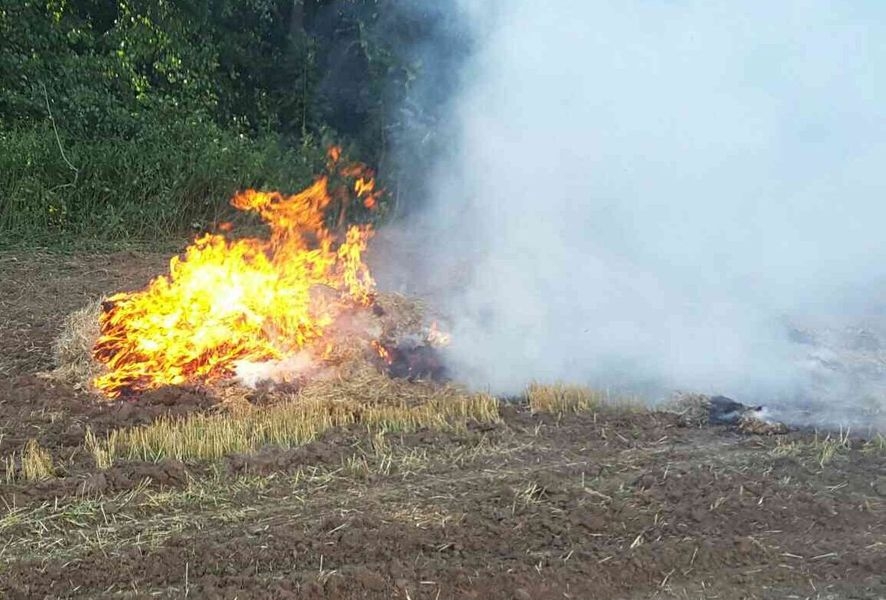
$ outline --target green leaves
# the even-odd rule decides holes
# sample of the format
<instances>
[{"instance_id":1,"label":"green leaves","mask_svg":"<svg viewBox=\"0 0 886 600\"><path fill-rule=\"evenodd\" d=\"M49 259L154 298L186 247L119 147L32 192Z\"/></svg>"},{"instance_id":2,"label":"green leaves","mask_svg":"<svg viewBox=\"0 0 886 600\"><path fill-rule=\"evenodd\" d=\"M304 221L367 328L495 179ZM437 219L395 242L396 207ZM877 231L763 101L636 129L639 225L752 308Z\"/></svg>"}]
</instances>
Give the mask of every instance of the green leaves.
<instances>
[{"instance_id":1,"label":"green leaves","mask_svg":"<svg viewBox=\"0 0 886 600\"><path fill-rule=\"evenodd\" d=\"M386 138L410 126L390 118L414 79L392 47L422 33L410 27L389 37L387 27L396 10L395 0L0 0L0 232L86 235L113 238L170 235L194 220L211 221L225 206L234 189L250 186L272 186L291 191L300 188L323 164L321 144L344 144L354 158L378 165L386 157ZM76 168L76 179L58 144Z\"/></svg>"}]
</instances>

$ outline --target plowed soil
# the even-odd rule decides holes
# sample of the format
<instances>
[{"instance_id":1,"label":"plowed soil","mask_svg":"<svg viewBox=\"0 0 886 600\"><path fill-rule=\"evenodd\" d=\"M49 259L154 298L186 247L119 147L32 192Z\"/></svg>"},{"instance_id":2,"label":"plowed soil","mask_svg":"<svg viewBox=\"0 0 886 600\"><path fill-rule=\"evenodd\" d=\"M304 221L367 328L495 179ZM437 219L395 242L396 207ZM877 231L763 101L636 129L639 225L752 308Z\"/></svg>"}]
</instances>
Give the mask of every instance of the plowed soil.
<instances>
[{"instance_id":1,"label":"plowed soil","mask_svg":"<svg viewBox=\"0 0 886 600\"><path fill-rule=\"evenodd\" d=\"M65 315L104 293L140 286L165 265L165 255L124 253L98 256L0 254L0 461L34 438L62 465L55 477L37 483L3 482L0 462L0 598L429 598L524 599L539 598L886 598L886 443L807 430L780 436L747 436L723 427L686 428L670 413L613 408L585 414L532 414L521 400L502 404L502 423L456 432L423 431L372 438L363 430L336 430L302 447L230 456L215 464L124 462L99 472L81 449L87 427L96 432L147 423L161 416L215 410L212 395L198 388L173 388L113 404L36 375L51 366L51 344Z\"/></svg>"}]
</instances>

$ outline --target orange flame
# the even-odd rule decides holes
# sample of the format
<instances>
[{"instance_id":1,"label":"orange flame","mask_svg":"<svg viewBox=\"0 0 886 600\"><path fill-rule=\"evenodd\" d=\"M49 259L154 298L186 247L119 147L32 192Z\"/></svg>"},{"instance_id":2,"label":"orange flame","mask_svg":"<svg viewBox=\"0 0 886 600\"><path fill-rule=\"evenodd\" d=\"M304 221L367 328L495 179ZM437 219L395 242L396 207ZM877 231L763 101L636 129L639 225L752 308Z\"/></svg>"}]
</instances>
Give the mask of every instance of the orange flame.
<instances>
[{"instance_id":1,"label":"orange flame","mask_svg":"<svg viewBox=\"0 0 886 600\"><path fill-rule=\"evenodd\" d=\"M317 342L321 357L323 332L347 306L370 304L375 283L361 257L372 234L370 226L350 226L342 239L327 229L325 215L331 200L326 177L321 177L307 189L288 198L276 192L248 190L233 197L232 205L240 210L257 212L270 227L270 239L247 238L232 241L217 233L198 237L182 256L171 259L168 275L155 278L144 291L117 294L108 300L100 317L100 333L93 355L107 366L107 372L93 379L94 386L110 396L194 380L212 380L233 374L235 361L280 359ZM365 181L357 191L358 195L372 194L373 186L365 190ZM330 150L330 159L338 160L337 150Z\"/></svg>"},{"instance_id":2,"label":"orange flame","mask_svg":"<svg viewBox=\"0 0 886 600\"><path fill-rule=\"evenodd\" d=\"M370 342L371 347L375 350L379 357L387 364L392 364L392 358L390 352L381 343L376 340Z\"/></svg>"}]
</instances>

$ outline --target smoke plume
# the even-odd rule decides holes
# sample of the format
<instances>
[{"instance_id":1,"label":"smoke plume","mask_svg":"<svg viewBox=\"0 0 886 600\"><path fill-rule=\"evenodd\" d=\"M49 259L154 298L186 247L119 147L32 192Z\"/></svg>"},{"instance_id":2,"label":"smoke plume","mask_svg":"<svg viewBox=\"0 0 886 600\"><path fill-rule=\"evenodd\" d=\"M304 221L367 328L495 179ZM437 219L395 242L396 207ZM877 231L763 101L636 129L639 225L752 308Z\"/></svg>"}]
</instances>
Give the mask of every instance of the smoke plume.
<instances>
[{"instance_id":1,"label":"smoke plume","mask_svg":"<svg viewBox=\"0 0 886 600\"><path fill-rule=\"evenodd\" d=\"M530 380L564 380L636 391L654 398L675 389L731 394L741 401L771 403L787 411L821 405L835 409L827 416L883 414L884 400L877 380L886 370L881 349L886 265L882 231L886 215L886 13L879 3L814 0L780 2L559 0L543 4L527 0L481 3L465 1L460 13L473 35L472 55L462 65L446 126L454 139L430 173L426 202L386 235L391 247L378 268L388 284L423 293L449 316L453 339L449 360L458 378L499 393L516 393Z\"/></svg>"}]
</instances>

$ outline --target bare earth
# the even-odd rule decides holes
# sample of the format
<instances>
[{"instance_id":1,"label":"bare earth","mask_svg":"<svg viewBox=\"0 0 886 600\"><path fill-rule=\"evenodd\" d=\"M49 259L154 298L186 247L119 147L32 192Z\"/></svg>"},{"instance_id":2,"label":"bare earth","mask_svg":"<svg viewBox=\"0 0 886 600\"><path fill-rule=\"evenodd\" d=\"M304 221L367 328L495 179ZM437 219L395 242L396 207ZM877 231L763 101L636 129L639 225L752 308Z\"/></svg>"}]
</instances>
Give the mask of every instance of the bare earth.
<instances>
[{"instance_id":1,"label":"bare earth","mask_svg":"<svg viewBox=\"0 0 886 600\"><path fill-rule=\"evenodd\" d=\"M827 438L825 433L795 432L782 436L745 436L725 428L681 426L676 415L613 408L585 414L534 414L519 400L501 406L502 422L454 432L389 433L381 440L358 428L334 431L303 447L285 450L268 448L253 456L233 455L215 464L128 461L99 472L82 448L87 425L99 435L113 428L146 424L158 417L214 410L214 398L199 388L158 390L129 401L109 403L35 375L51 367L51 345L64 316L104 293L140 287L165 267L167 255L126 252L107 255L0 254L0 461L16 453L32 438L48 449L58 469L55 477L36 482L4 481L0 462L0 598L467 598L488 599L573 598L886 598L886 444L881 440Z\"/></svg>"}]
</instances>

